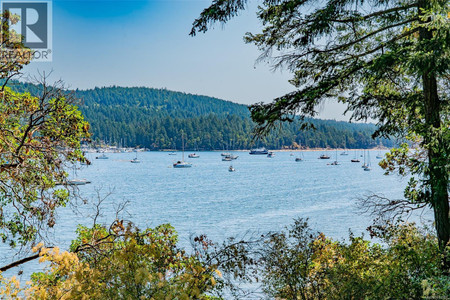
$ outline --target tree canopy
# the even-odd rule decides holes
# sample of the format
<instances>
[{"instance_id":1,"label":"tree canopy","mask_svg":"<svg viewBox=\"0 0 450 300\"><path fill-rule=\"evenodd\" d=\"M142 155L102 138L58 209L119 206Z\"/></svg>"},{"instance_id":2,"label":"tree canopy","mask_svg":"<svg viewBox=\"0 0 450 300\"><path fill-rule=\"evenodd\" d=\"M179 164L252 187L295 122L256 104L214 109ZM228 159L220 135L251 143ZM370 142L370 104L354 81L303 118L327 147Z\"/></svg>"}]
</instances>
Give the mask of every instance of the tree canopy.
<instances>
[{"instance_id":1,"label":"tree canopy","mask_svg":"<svg viewBox=\"0 0 450 300\"><path fill-rule=\"evenodd\" d=\"M64 183L67 175L66 170L66 163L85 160L80 150L80 142L89 136L89 126L77 108L75 98L64 91L59 83L52 86L46 85L44 77L39 94L18 93L5 86L9 79L19 73L24 66L30 62L31 57L23 54L31 52L22 43L20 38L14 38L17 34L13 30L9 30L8 21L17 22L18 18L5 11L2 15L2 43L0 48L2 55L0 62L0 78L4 84L0 90L0 239L14 247L17 243L24 244L34 239L40 232L40 228L52 227L55 222L54 212L56 208L66 204L69 195L66 188L56 188L57 183ZM15 55L3 55L5 51L13 51Z\"/></svg>"},{"instance_id":2,"label":"tree canopy","mask_svg":"<svg viewBox=\"0 0 450 300\"><path fill-rule=\"evenodd\" d=\"M448 244L450 233L448 188L449 184L450 121L449 116L450 21L448 15L450 8L448 0L331 0L324 1L299 0L262 0L257 15L263 25L261 33L246 33L245 41L256 45L262 52L260 59L268 59L275 68L286 68L294 74L291 82L298 90L275 99L271 104L258 103L251 106L251 114L259 133L265 133L280 121L290 121L297 114L303 117L316 115L318 105L330 98L345 104L353 120L375 119L378 123L378 129L374 136L396 135L406 137L420 145L424 152L412 156L404 152L403 160L394 155L383 165L400 163L399 171L406 167L415 178L404 193L411 202L427 203L434 208L436 228L442 250ZM206 31L215 22L225 22L246 8L246 0L215 0L193 23L191 35Z\"/></svg>"}]
</instances>

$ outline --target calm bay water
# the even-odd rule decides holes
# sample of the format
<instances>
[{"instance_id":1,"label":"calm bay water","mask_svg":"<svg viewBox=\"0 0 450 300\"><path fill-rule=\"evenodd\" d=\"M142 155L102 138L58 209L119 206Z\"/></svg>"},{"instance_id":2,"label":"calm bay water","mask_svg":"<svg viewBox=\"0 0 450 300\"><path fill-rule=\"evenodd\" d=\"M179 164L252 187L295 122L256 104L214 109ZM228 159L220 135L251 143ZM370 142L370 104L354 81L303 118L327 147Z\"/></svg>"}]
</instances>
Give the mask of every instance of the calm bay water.
<instances>
[{"instance_id":1,"label":"calm bay water","mask_svg":"<svg viewBox=\"0 0 450 300\"><path fill-rule=\"evenodd\" d=\"M359 214L356 208L356 198L372 192L380 193L391 198L401 197L407 181L395 176L384 176L381 168L377 165L376 152L371 153L372 172L364 172L360 163L350 163L353 153L346 156L337 155L341 165L335 166L326 165L334 160L334 152L329 152L330 160L317 159L321 152L304 152L304 161L296 162L289 152L278 152L273 158L251 155L246 152L234 152L240 157L232 163L237 172L228 172L229 162L223 162L219 152L199 152L200 158L187 160L193 163L193 168L175 169L171 167L173 161L182 158L179 151L175 157L165 152L153 152L137 153L141 164L133 164L128 161L134 157L135 153L108 154L109 160L95 160L96 154L89 154L94 164L77 172L76 177L89 179L93 184L79 187L80 194L89 199L96 198L96 189L101 188L100 194L105 195L109 190L114 189L103 205L105 222L114 220L114 204L127 200L129 204L126 209L130 219L140 226L155 226L162 223L171 223L180 234L180 241L183 246L189 245L189 235L194 234L207 234L212 240L222 240L229 236L242 234L248 231L263 231L278 230L292 223L293 219L298 217L309 218L313 227L332 237L339 238L347 237L349 227L356 233L362 233L372 220L369 216ZM60 213L62 231L65 235L55 234L68 243L70 234L79 220L75 215Z\"/></svg>"},{"instance_id":2,"label":"calm bay water","mask_svg":"<svg viewBox=\"0 0 450 300\"><path fill-rule=\"evenodd\" d=\"M407 181L396 176L385 176L382 169L377 165L376 151L370 151L372 171L366 172L361 167L361 163L350 163L355 154L351 151L348 156L337 156L341 165L336 166L326 165L334 160L336 154L330 150L331 160L317 159L321 152L304 152L304 161L294 162L295 156L290 156L290 152L279 152L272 158L250 155L246 152L233 152L240 157L232 163L237 172L228 172L229 162L223 162L219 152L199 152L200 158L187 160L193 163L193 168L175 169L171 167L173 161L182 158L179 151L175 157L165 152L148 152L138 153L140 164L129 163L135 153L108 154L109 160L95 160L96 154L87 154L93 164L78 171L70 176L91 180L91 184L77 187L81 196L91 201L96 198L98 188L103 196L111 190L112 194L107 197L102 206L101 222L108 224L114 220L116 205L125 200L129 201L124 218L133 221L141 227L169 223L173 225L179 233L181 246L188 248L190 234L205 234L214 241L221 241L230 236L241 236L247 232L263 232L279 230L292 223L296 217L309 218L312 228L336 239L347 238L349 229L360 235L371 222L371 217L359 213L356 206L357 198L372 193L382 194L389 198L401 198ZM79 206L83 217L74 213L70 208L59 209L56 229L52 233L54 242L66 249L74 237L77 224L91 225L92 207L88 204ZM1 265L10 260L6 255L1 255L0 260ZM7 253L5 246L0 246L3 254Z\"/></svg>"}]
</instances>

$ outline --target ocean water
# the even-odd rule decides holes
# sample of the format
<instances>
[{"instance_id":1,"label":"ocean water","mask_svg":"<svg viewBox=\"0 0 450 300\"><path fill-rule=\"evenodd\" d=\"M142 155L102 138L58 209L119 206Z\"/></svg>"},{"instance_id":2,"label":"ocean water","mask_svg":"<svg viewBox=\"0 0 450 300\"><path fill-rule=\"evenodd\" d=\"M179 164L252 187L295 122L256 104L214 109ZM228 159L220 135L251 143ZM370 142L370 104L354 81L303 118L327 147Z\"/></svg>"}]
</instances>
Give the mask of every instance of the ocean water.
<instances>
[{"instance_id":1,"label":"ocean water","mask_svg":"<svg viewBox=\"0 0 450 300\"><path fill-rule=\"evenodd\" d=\"M200 159L185 159L193 164L192 168L174 169L171 164L182 157L179 151L175 157L165 152L138 152L139 164L129 163L136 153L109 153L106 160L94 159L98 154L87 154L93 164L70 173L72 178L85 178L93 183L77 187L77 192L88 204L78 199L77 213L70 207L59 209L55 229L50 232L49 239L66 250L74 236L77 224L90 225L95 211L92 204L98 197L105 198L101 205L101 215L97 218L100 223L110 224L114 220L118 205L126 201L128 204L120 216L127 220L131 220L141 227L154 226L164 223L171 223L179 234L180 246L189 248L191 235L206 234L211 240L219 242L230 236L241 237L248 234L280 230L289 225L297 218L308 218L312 228L336 239L345 239L350 231L359 236L371 223L373 217L361 213L357 208L358 199L374 192L393 199L402 197L406 179L393 175L386 176L378 165L377 151L370 151L372 171L368 172L363 170L360 163L350 163L355 154L351 150L348 156L336 155L341 166L326 165L335 160L335 151L329 151L330 160L317 159L322 152L303 151L303 162L294 162L298 152L277 152L273 158L236 151L233 155L239 155L238 159L232 162L235 172L228 172L229 162L222 162L220 152L198 152ZM12 260L10 251L1 245L0 265ZM33 264L21 267L27 273L34 268Z\"/></svg>"}]
</instances>

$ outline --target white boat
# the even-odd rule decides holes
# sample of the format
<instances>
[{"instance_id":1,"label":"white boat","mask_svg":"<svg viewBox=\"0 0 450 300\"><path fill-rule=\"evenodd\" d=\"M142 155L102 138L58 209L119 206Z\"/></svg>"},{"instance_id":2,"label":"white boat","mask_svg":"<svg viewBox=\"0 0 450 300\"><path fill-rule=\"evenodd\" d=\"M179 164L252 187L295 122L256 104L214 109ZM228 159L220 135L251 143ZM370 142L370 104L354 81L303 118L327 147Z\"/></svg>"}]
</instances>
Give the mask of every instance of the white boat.
<instances>
[{"instance_id":1,"label":"white boat","mask_svg":"<svg viewBox=\"0 0 450 300\"><path fill-rule=\"evenodd\" d=\"M367 162L366 164L366 160L362 167L364 171L370 171L372 170L370 160L370 153L368 150L367 157ZM364 158L365 160L365 156L364 154Z\"/></svg>"},{"instance_id":2,"label":"white boat","mask_svg":"<svg viewBox=\"0 0 450 300\"><path fill-rule=\"evenodd\" d=\"M234 155L232 154L228 154L230 155L226 155L222 157L222 161L227 161L236 160L239 156Z\"/></svg>"},{"instance_id":3,"label":"white boat","mask_svg":"<svg viewBox=\"0 0 450 300\"><path fill-rule=\"evenodd\" d=\"M91 182L86 179L70 179L72 180L67 180L67 184L70 185L85 185L91 183Z\"/></svg>"},{"instance_id":4,"label":"white boat","mask_svg":"<svg viewBox=\"0 0 450 300\"><path fill-rule=\"evenodd\" d=\"M296 157L295 160L297 162L303 161L304 158L303 151L300 151L299 154L300 155ZM291 156L293 156L293 153L291 153Z\"/></svg>"},{"instance_id":5,"label":"white boat","mask_svg":"<svg viewBox=\"0 0 450 300\"><path fill-rule=\"evenodd\" d=\"M381 149L381 143L380 141L378 148L377 146L378 150L376 157L378 159L382 159L384 157L381 153L380 151Z\"/></svg>"},{"instance_id":6,"label":"white boat","mask_svg":"<svg viewBox=\"0 0 450 300\"><path fill-rule=\"evenodd\" d=\"M234 166L230 165L228 169L229 172L234 172L235 170L236 169L232 167Z\"/></svg>"},{"instance_id":7,"label":"white boat","mask_svg":"<svg viewBox=\"0 0 450 300\"><path fill-rule=\"evenodd\" d=\"M188 168L192 167L192 164L187 162L182 161L178 161L172 165L174 166L172 167L177 168Z\"/></svg>"},{"instance_id":8,"label":"white boat","mask_svg":"<svg viewBox=\"0 0 450 300\"><path fill-rule=\"evenodd\" d=\"M377 159L383 159L384 156L382 155L380 151L379 150L376 156Z\"/></svg>"},{"instance_id":9,"label":"white boat","mask_svg":"<svg viewBox=\"0 0 450 300\"><path fill-rule=\"evenodd\" d=\"M108 159L110 158L103 153L102 155L96 157L96 159Z\"/></svg>"},{"instance_id":10,"label":"white boat","mask_svg":"<svg viewBox=\"0 0 450 300\"><path fill-rule=\"evenodd\" d=\"M337 159L337 149L336 152L336 157L335 161L328 165L335 165L333 166L339 165L340 165L340 164Z\"/></svg>"},{"instance_id":11,"label":"white boat","mask_svg":"<svg viewBox=\"0 0 450 300\"><path fill-rule=\"evenodd\" d=\"M189 154L188 157L191 158L199 158L200 156L195 153L191 154Z\"/></svg>"},{"instance_id":12,"label":"white boat","mask_svg":"<svg viewBox=\"0 0 450 300\"><path fill-rule=\"evenodd\" d=\"M134 163L140 163L140 160L136 159L138 158L136 157L134 158L129 162Z\"/></svg>"},{"instance_id":13,"label":"white boat","mask_svg":"<svg viewBox=\"0 0 450 300\"><path fill-rule=\"evenodd\" d=\"M224 152L220 154L222 155L220 156L230 156L231 154L226 152Z\"/></svg>"},{"instance_id":14,"label":"white boat","mask_svg":"<svg viewBox=\"0 0 450 300\"><path fill-rule=\"evenodd\" d=\"M251 149L249 153L251 155L265 155L269 154L269 152L266 148L262 147L264 148Z\"/></svg>"},{"instance_id":15,"label":"white boat","mask_svg":"<svg viewBox=\"0 0 450 300\"><path fill-rule=\"evenodd\" d=\"M137 155L137 151L135 151L135 158L134 158L129 162L134 163L140 163L140 160L138 160Z\"/></svg>"},{"instance_id":16,"label":"white boat","mask_svg":"<svg viewBox=\"0 0 450 300\"><path fill-rule=\"evenodd\" d=\"M340 155L344 156L348 156L349 155L347 151L345 149Z\"/></svg>"},{"instance_id":17,"label":"white boat","mask_svg":"<svg viewBox=\"0 0 450 300\"><path fill-rule=\"evenodd\" d=\"M174 152L170 152L169 155L176 155L176 153Z\"/></svg>"},{"instance_id":18,"label":"white boat","mask_svg":"<svg viewBox=\"0 0 450 300\"><path fill-rule=\"evenodd\" d=\"M184 135L182 132L182 160L177 162L173 163L173 168L188 168L192 167L192 164L184 161Z\"/></svg>"}]
</instances>

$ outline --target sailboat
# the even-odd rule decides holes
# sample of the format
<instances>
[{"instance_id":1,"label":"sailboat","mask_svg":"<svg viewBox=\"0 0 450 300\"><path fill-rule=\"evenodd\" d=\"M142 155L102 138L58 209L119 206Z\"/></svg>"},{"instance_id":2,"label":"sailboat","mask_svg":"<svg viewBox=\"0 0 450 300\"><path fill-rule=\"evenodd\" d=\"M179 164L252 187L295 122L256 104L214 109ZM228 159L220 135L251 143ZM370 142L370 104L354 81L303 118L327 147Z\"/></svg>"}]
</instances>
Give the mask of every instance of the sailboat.
<instances>
[{"instance_id":1,"label":"sailboat","mask_svg":"<svg viewBox=\"0 0 450 300\"><path fill-rule=\"evenodd\" d=\"M338 163L337 156L337 151L336 149L336 154L335 158L336 160L329 165L340 165L340 163Z\"/></svg>"},{"instance_id":2,"label":"sailboat","mask_svg":"<svg viewBox=\"0 0 450 300\"><path fill-rule=\"evenodd\" d=\"M323 154L321 155L320 155L319 159L330 159L330 156L326 155L328 154Z\"/></svg>"},{"instance_id":3,"label":"sailboat","mask_svg":"<svg viewBox=\"0 0 450 300\"><path fill-rule=\"evenodd\" d=\"M372 170L371 168L370 157L370 153L368 150L368 162L364 168L364 171L370 171Z\"/></svg>"},{"instance_id":4,"label":"sailboat","mask_svg":"<svg viewBox=\"0 0 450 300\"><path fill-rule=\"evenodd\" d=\"M137 151L135 151L136 155L135 154L135 158L134 158L129 162L134 163L140 163L140 160L138 160L137 155Z\"/></svg>"},{"instance_id":5,"label":"sailboat","mask_svg":"<svg viewBox=\"0 0 450 300\"><path fill-rule=\"evenodd\" d=\"M357 152L355 149L355 155L353 159L351 159L351 162L356 162L357 163L361 161L357 158Z\"/></svg>"},{"instance_id":6,"label":"sailboat","mask_svg":"<svg viewBox=\"0 0 450 300\"><path fill-rule=\"evenodd\" d=\"M378 148L378 152L376 156L377 159L382 159L383 157L383 156L380 151L380 145Z\"/></svg>"},{"instance_id":7,"label":"sailboat","mask_svg":"<svg viewBox=\"0 0 450 300\"><path fill-rule=\"evenodd\" d=\"M300 156L296 157L295 160L297 162L303 161L304 156L302 151L300 151Z\"/></svg>"},{"instance_id":8,"label":"sailboat","mask_svg":"<svg viewBox=\"0 0 450 300\"><path fill-rule=\"evenodd\" d=\"M192 167L192 164L184 161L184 133L182 133L182 160L175 163L173 165L174 168L188 168Z\"/></svg>"},{"instance_id":9,"label":"sailboat","mask_svg":"<svg viewBox=\"0 0 450 300\"><path fill-rule=\"evenodd\" d=\"M177 155L176 152L172 151L167 155ZM175 142L174 141L175 150L176 148Z\"/></svg>"},{"instance_id":10,"label":"sailboat","mask_svg":"<svg viewBox=\"0 0 450 300\"><path fill-rule=\"evenodd\" d=\"M363 149L364 153L364 162L362 166L361 167L365 169L368 165L366 163L366 151L364 150Z\"/></svg>"},{"instance_id":11,"label":"sailboat","mask_svg":"<svg viewBox=\"0 0 450 300\"><path fill-rule=\"evenodd\" d=\"M103 152L102 155L96 157L96 159L107 159L110 157L106 156Z\"/></svg>"},{"instance_id":12,"label":"sailboat","mask_svg":"<svg viewBox=\"0 0 450 300\"><path fill-rule=\"evenodd\" d=\"M345 148L344 147L344 151L339 155L345 156L348 156L349 155Z\"/></svg>"},{"instance_id":13,"label":"sailboat","mask_svg":"<svg viewBox=\"0 0 450 300\"><path fill-rule=\"evenodd\" d=\"M188 157L189 158L199 158L200 156L194 152L194 153L189 154ZM199 150L198 147L198 143L196 147L198 153Z\"/></svg>"}]
</instances>

